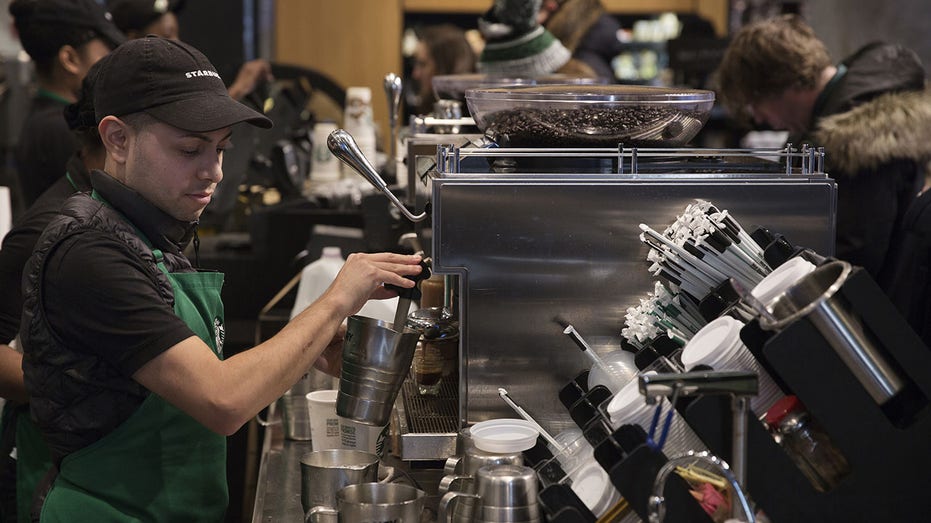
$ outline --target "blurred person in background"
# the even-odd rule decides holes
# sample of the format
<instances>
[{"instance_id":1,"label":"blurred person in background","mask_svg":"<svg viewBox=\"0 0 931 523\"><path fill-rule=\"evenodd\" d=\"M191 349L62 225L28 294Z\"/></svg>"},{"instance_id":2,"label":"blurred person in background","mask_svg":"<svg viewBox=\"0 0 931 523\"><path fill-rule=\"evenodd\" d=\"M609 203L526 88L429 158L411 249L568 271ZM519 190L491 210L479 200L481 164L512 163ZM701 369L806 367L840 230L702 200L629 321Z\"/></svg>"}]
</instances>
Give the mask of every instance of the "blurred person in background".
<instances>
[{"instance_id":1,"label":"blurred person in background","mask_svg":"<svg viewBox=\"0 0 931 523\"><path fill-rule=\"evenodd\" d=\"M126 39L110 20L107 12L93 0L13 0L8 6L21 44L34 63L38 89L19 136L15 152L16 169L23 201L27 208L49 187L64 174L66 163L78 146L62 114L65 106L76 101L80 92L82 80L91 66Z\"/></svg>"},{"instance_id":2,"label":"blurred person in background","mask_svg":"<svg viewBox=\"0 0 931 523\"><path fill-rule=\"evenodd\" d=\"M751 119L759 125L790 132L789 142L797 146L806 143L825 148L825 170L837 183L836 256L866 269L877 280L916 329L931 332L931 309L927 291L931 236L915 237L907 231L920 225L906 215L921 212L916 206L916 197L926 186L926 178L931 171L931 141L926 138L931 127L931 90L927 89L926 74L916 53L902 46L879 42L870 43L836 65L813 30L799 15L784 15L745 26L732 39L717 72L718 91L729 110L739 118ZM902 235L911 237L907 251Z\"/></svg>"},{"instance_id":3,"label":"blurred person in background","mask_svg":"<svg viewBox=\"0 0 931 523\"><path fill-rule=\"evenodd\" d=\"M442 24L424 28L420 33L413 57L414 61L411 75L416 84L416 92L412 100L415 114L431 114L436 99L432 85L433 76L474 73L476 66L476 56L467 38L464 30L452 24Z\"/></svg>"},{"instance_id":4,"label":"blurred person in background","mask_svg":"<svg viewBox=\"0 0 931 523\"><path fill-rule=\"evenodd\" d=\"M571 52L549 31L536 21L541 8L541 0L495 0L493 6L478 21L479 29L486 42L479 57L477 67L478 72L493 75L528 78L558 74L586 77L597 77L595 71L585 63L573 58Z\"/></svg>"},{"instance_id":5,"label":"blurred person in background","mask_svg":"<svg viewBox=\"0 0 931 523\"><path fill-rule=\"evenodd\" d=\"M130 39L136 39L151 34L174 40L180 40L180 32L178 13L184 6L187 0L109 0L107 4L116 25ZM265 83L273 80L270 63L266 60L257 59L246 62L241 66L235 79L228 89L230 96L237 100L241 100Z\"/></svg>"},{"instance_id":6,"label":"blurred person in background","mask_svg":"<svg viewBox=\"0 0 931 523\"><path fill-rule=\"evenodd\" d=\"M91 190L89 170L104 168L105 151L96 126L93 102L94 81L101 64L107 60L105 56L90 69L84 79L79 100L65 108L64 117L78 144L78 148L67 162L64 175L39 197L4 238L0 252L0 288L4 289L4 298L0 303L0 397L7 399L0 424L0 456L4 457L0 465L0 519L3 523L29 521L29 509L36 486L51 467L50 454L38 429L29 417L28 397L23 380L22 354L11 346L19 330L22 311L22 276L23 270L42 232L57 214L62 203L75 192Z\"/></svg>"},{"instance_id":7,"label":"blurred person in background","mask_svg":"<svg viewBox=\"0 0 931 523\"><path fill-rule=\"evenodd\" d=\"M600 77L610 82L615 82L615 75L611 63L613 58L623 51L623 45L618 36L622 26L614 17L607 13L599 0L543 0L537 20L541 24L555 36L571 52L573 57L586 64Z\"/></svg>"}]
</instances>

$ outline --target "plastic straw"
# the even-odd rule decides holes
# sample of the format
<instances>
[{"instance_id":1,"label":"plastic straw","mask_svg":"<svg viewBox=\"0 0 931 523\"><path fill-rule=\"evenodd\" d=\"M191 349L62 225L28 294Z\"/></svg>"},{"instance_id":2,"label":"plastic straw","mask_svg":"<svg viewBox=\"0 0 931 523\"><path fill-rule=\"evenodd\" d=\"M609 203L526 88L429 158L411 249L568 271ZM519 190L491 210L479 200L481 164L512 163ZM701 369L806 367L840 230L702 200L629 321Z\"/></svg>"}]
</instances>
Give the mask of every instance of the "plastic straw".
<instances>
[{"instance_id":1,"label":"plastic straw","mask_svg":"<svg viewBox=\"0 0 931 523\"><path fill-rule=\"evenodd\" d=\"M564 447L553 437L547 432L525 411L510 398L506 389L502 388L498 388L499 395L520 417L534 425L541 435L556 449L561 453L564 451Z\"/></svg>"}]
</instances>

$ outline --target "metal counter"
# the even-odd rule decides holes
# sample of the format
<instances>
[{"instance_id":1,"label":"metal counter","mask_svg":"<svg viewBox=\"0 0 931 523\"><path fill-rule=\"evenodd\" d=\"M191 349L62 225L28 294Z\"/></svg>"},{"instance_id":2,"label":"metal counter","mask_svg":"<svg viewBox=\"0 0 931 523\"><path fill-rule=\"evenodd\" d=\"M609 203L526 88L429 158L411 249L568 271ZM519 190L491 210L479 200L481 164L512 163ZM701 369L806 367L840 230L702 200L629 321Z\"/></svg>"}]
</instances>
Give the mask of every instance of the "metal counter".
<instances>
[{"instance_id":1,"label":"metal counter","mask_svg":"<svg viewBox=\"0 0 931 523\"><path fill-rule=\"evenodd\" d=\"M273 413L270 417L271 424L265 427L261 451L252 519L252 523L299 523L305 521L301 502L301 478L300 459L304 454L312 451L311 441L297 441L284 438L280 418ZM424 448L424 441L430 444L426 447L440 453L452 454L454 450L436 447L437 443L431 441L428 434L420 434L421 439L413 442L404 442L399 430L401 421L398 416L405 416L400 393L389 432L388 455L381 460L383 464L396 468L408 483L424 490L427 494L422 522L435 522L438 501L437 488L443 472L441 463L429 462L419 462L415 466L396 457L402 446L407 446L415 455ZM455 415L443 415L443 422L455 421ZM403 387L409 392L412 386L408 379Z\"/></svg>"},{"instance_id":2,"label":"metal counter","mask_svg":"<svg viewBox=\"0 0 931 523\"><path fill-rule=\"evenodd\" d=\"M261 458L257 481L256 496L252 519L252 523L265 522L303 522L304 516L301 499L300 457L313 449L310 441L294 441L284 439L280 424L273 424L266 427L261 450Z\"/></svg>"}]
</instances>

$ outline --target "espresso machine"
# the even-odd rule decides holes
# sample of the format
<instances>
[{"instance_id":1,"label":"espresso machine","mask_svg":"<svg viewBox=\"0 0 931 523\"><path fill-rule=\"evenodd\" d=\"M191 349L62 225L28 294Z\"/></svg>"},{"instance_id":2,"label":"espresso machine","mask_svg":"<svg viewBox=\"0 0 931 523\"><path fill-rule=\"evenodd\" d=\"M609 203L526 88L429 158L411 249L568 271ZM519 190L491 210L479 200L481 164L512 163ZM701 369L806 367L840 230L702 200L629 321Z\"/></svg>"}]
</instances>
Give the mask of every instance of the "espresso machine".
<instances>
[{"instance_id":1,"label":"espresso machine","mask_svg":"<svg viewBox=\"0 0 931 523\"><path fill-rule=\"evenodd\" d=\"M454 453L457 429L495 418L514 416L498 394L505 387L545 429L555 433L579 423L560 402L563 389L585 372L587 361L564 335L562 320L583 331L594 352L605 354L619 348L625 310L653 286L639 224L663 224L694 199L710 200L745 224L776 231L826 260L811 288L746 326L740 334L749 349L802 400L848 457L852 473L828 493L814 491L759 422L747 423L738 446L720 423L732 416L727 402L701 397L691 402L682 415L714 455L737 461L741 484L775 521L858 519L869 490L881 486L882 502L871 503L870 514L907 520L924 510L919 491L928 485L921 472L931 456L919 442L930 432L927 404L931 393L931 356L879 289L862 270L832 260L836 211L836 184L824 170L824 151L807 146L776 149L695 149L686 144L704 122L702 93L665 91L663 101L684 100L692 103L670 112L653 90L631 91L641 127L603 138L616 112L623 113L625 97L606 88L566 89L558 86L477 89L469 97L469 112L487 140L457 141L440 138L419 145L431 168L411 171L409 181L418 188L407 212L430 247L434 272L456 276L460 327L458 383L441 408L403 388L395 409L401 431L400 457L405 460L441 460ZM631 462L613 469L603 463L614 479L650 485L654 477L640 478ZM350 136L335 134L330 143L347 158L355 157ZM425 419L432 424L425 429L416 426ZM624 498L642 499L623 490Z\"/></svg>"}]
</instances>

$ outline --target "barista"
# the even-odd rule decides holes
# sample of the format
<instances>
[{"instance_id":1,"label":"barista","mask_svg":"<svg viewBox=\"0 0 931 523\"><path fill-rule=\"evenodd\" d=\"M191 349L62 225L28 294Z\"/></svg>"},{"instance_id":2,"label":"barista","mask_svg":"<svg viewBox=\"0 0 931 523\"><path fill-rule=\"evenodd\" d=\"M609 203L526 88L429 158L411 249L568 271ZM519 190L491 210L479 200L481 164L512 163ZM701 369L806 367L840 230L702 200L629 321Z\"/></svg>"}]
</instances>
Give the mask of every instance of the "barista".
<instances>
[{"instance_id":1,"label":"barista","mask_svg":"<svg viewBox=\"0 0 931 523\"><path fill-rule=\"evenodd\" d=\"M19 136L15 154L20 190L24 203L28 207L50 186L64 174L66 162L76 149L77 145L62 115L65 106L76 101L80 91L82 79L93 64L125 39L121 32L110 22L105 11L93 0L15 0L8 5L21 43L35 65L38 90Z\"/></svg>"},{"instance_id":2,"label":"barista","mask_svg":"<svg viewBox=\"0 0 931 523\"><path fill-rule=\"evenodd\" d=\"M78 193L68 199L40 239L24 276L23 367L32 410L59 471L42 506L41 521L71 521L76 513L87 521L221 521L227 505L225 438L291 387L312 365L334 374L338 370L342 321L370 299L394 296L382 283L413 287L405 276L420 273L420 257L384 253L351 255L326 293L274 336L256 347L223 360L222 274L197 271L182 252L195 232L197 220L222 177L223 150L230 145L232 126L241 121L268 128L270 120L230 98L220 76L202 53L184 43L152 36L127 42L114 51L97 76L94 101L99 133L107 152L104 170L90 173L94 194Z\"/></svg>"}]
</instances>

